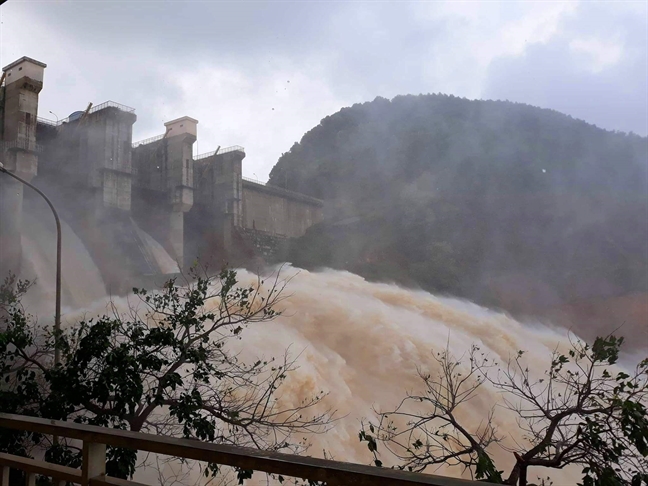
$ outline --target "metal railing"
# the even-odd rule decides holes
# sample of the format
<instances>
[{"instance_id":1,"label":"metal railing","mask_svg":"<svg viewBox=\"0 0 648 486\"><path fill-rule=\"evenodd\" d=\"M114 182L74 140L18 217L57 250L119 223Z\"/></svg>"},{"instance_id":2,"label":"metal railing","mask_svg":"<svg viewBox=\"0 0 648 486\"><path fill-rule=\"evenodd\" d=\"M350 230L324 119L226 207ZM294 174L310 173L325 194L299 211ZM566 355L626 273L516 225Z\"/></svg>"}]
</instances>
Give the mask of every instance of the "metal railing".
<instances>
[{"instance_id":1,"label":"metal railing","mask_svg":"<svg viewBox=\"0 0 648 486\"><path fill-rule=\"evenodd\" d=\"M10 468L20 469L27 474L27 484L34 484L36 474L49 477L59 482L64 481L84 485L108 485L139 486L135 482L111 478L106 475L106 445L144 451L187 459L212 463L285 476L324 482L328 486L356 485L361 486L409 486L422 485L445 486L475 486L479 484L486 486L490 484L445 477L314 458L204 442L195 440L148 434L61 421L0 413L0 427L79 440L83 442L83 461L81 470L0 452L0 462L2 485L8 484Z\"/></svg>"},{"instance_id":2,"label":"metal railing","mask_svg":"<svg viewBox=\"0 0 648 486\"><path fill-rule=\"evenodd\" d=\"M136 148L142 145L144 145L149 144L162 139L164 138L165 134L161 134L153 137L136 142L132 144L132 148Z\"/></svg>"},{"instance_id":3,"label":"metal railing","mask_svg":"<svg viewBox=\"0 0 648 486\"><path fill-rule=\"evenodd\" d=\"M37 117L37 123L39 123L53 126L57 127L60 123L56 121L40 117Z\"/></svg>"},{"instance_id":4,"label":"metal railing","mask_svg":"<svg viewBox=\"0 0 648 486\"><path fill-rule=\"evenodd\" d=\"M242 176L242 179L245 181L254 183L260 185L265 186L268 184L265 182L263 182L257 179L244 176Z\"/></svg>"},{"instance_id":5,"label":"metal railing","mask_svg":"<svg viewBox=\"0 0 648 486\"><path fill-rule=\"evenodd\" d=\"M283 195L294 198L314 204L319 205L323 205L323 201L308 195L285 189L281 187L262 182L258 180L251 178L243 176L243 181L261 186L268 190L272 191L280 195Z\"/></svg>"},{"instance_id":6,"label":"metal railing","mask_svg":"<svg viewBox=\"0 0 648 486\"><path fill-rule=\"evenodd\" d=\"M112 101L108 101L99 105L93 106L88 112L88 114L94 113L101 110L106 108L113 107L118 109L127 113L135 113L135 108L130 107ZM37 122L53 126L59 126L70 121L71 116L55 121L40 117L37 117Z\"/></svg>"},{"instance_id":7,"label":"metal railing","mask_svg":"<svg viewBox=\"0 0 648 486\"><path fill-rule=\"evenodd\" d=\"M101 110L106 108L113 107L125 112L130 113L135 113L135 108L130 107L111 101L107 101L101 104L93 106L89 111L89 113L93 113Z\"/></svg>"},{"instance_id":8,"label":"metal railing","mask_svg":"<svg viewBox=\"0 0 648 486\"><path fill-rule=\"evenodd\" d=\"M42 152L43 146L31 140L19 139L11 141L0 141L0 148L3 152L10 149L21 149L34 152Z\"/></svg>"},{"instance_id":9,"label":"metal railing","mask_svg":"<svg viewBox=\"0 0 648 486\"><path fill-rule=\"evenodd\" d=\"M213 156L215 155L219 155L235 151L240 151L245 153L244 147L236 145L228 147L222 148L218 150L198 155L194 157L194 160L198 160Z\"/></svg>"}]
</instances>

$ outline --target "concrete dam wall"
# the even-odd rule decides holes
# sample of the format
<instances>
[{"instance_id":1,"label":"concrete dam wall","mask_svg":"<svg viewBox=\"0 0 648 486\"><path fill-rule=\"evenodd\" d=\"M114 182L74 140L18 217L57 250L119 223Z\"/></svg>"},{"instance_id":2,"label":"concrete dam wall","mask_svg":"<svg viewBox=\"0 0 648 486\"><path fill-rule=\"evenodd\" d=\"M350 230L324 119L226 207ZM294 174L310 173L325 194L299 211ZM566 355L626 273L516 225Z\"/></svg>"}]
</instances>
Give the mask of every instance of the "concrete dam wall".
<instances>
[{"instance_id":1,"label":"concrete dam wall","mask_svg":"<svg viewBox=\"0 0 648 486\"><path fill-rule=\"evenodd\" d=\"M197 261L217 270L224 264L235 265L280 259L287 240L304 235L306 229L322 219L322 201L279 188L242 179L242 170L245 148L236 146L197 156L192 155L198 133L198 120L185 116L166 122L162 134L133 144L132 133L137 117L133 108L110 101L74 112L66 119L54 121L38 117L38 95L43 87L45 64L25 56L3 68L3 79L0 85L0 160L6 169L45 191L63 218L80 238L100 270L105 283L113 292L126 292L143 278L165 274L171 269L184 270ZM5 174L0 176L0 271L19 273L23 258L21 244L23 185Z\"/></svg>"}]
</instances>

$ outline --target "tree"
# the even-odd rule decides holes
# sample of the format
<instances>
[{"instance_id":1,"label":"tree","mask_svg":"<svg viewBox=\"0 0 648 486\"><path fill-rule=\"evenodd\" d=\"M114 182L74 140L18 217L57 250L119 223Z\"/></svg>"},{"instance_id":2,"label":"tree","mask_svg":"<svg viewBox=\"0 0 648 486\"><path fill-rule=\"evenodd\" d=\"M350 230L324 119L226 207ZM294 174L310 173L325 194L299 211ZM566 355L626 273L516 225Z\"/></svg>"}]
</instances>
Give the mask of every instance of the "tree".
<instances>
[{"instance_id":1,"label":"tree","mask_svg":"<svg viewBox=\"0 0 648 486\"><path fill-rule=\"evenodd\" d=\"M26 313L21 304L21 299L32 285L30 282L17 280L15 275L10 274L0 286L0 412L38 416L42 397L42 388L39 362L45 358L47 354L37 341L35 324ZM0 451L12 451L17 454L25 456L29 454L34 444L38 443L39 438L26 432L5 430L0 435Z\"/></svg>"},{"instance_id":2,"label":"tree","mask_svg":"<svg viewBox=\"0 0 648 486\"><path fill-rule=\"evenodd\" d=\"M244 363L233 349L232 340L241 340L246 326L267 323L279 315L276 307L282 301L286 281L280 280L278 273L268 284L260 279L252 286L239 286L235 271L225 269L216 278L195 272L193 281L181 286L173 278L159 291L134 290L139 305L130 305L127 314L120 313L114 305L112 315L81 321L59 338L63 358L62 365L55 367L46 360L30 359L23 343L13 339L15 353L37 370L30 382L34 387L41 379L36 412L45 417L138 431L171 435L275 451L302 452L308 445L304 439L294 440L295 433L324 431L329 427L332 415L329 410L316 412L314 408L321 400L323 393L305 400L291 408L277 406L277 392L289 373L295 369L296 362L287 351L279 361L261 358L252 363ZM134 473L136 456L134 451L110 448L108 452L107 473L117 477L129 477ZM46 456L51 461L73 466L79 464L81 451L62 441L58 444L48 444ZM11 336L16 330L16 321L10 319L2 336ZM50 335L44 347L50 351L53 340ZM250 476L251 471L239 471L239 478ZM215 474L218 468L211 464L207 471Z\"/></svg>"},{"instance_id":3,"label":"tree","mask_svg":"<svg viewBox=\"0 0 648 486\"><path fill-rule=\"evenodd\" d=\"M648 485L648 359L642 360L630 374L616 365L624 338L598 337L591 346L579 340L571 340L568 353L554 352L549 367L542 378L536 378L525 361L524 352L520 351L503 366L493 363L476 345L470 350L467 362L453 357L447 349L433 357L439 368L436 375L418 371L425 388L422 394L408 394L393 411L378 412L378 421L363 424L359 440L366 441L377 465L383 465L378 458L378 443L383 444L400 462L398 467L420 472L432 465L446 463L469 469L475 478L503 484L526 486L528 467L561 468L571 465L582 466L582 486ZM467 401L477 396L484 385L491 385L502 396L502 403L496 404L478 427L470 427L458 418ZM515 412L523 437L512 447L505 447L493 423L497 405ZM494 447L502 447L515 457L514 465L505 480L488 453Z\"/></svg>"}]
</instances>

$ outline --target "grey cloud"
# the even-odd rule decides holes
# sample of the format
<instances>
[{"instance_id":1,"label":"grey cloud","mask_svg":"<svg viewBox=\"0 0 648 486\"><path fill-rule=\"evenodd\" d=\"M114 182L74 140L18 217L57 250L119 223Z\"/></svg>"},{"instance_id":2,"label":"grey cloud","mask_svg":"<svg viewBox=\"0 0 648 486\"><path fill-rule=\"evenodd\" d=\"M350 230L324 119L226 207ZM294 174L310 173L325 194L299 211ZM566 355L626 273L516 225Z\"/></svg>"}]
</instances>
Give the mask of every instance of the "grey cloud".
<instances>
[{"instance_id":1,"label":"grey cloud","mask_svg":"<svg viewBox=\"0 0 648 486\"><path fill-rule=\"evenodd\" d=\"M19 8L57 27L60 35L77 39L97 49L126 49L166 58L183 58L187 63L180 67L187 70L197 59L206 57L210 60L244 62L248 58L254 58L278 51L290 51L295 57L321 45L321 38L326 25L326 18L344 6L337 4L298 2L196 2L188 1L162 2L109 2L100 1L57 1L19 4Z\"/></svg>"},{"instance_id":2,"label":"grey cloud","mask_svg":"<svg viewBox=\"0 0 648 486\"><path fill-rule=\"evenodd\" d=\"M528 47L523 56L498 59L491 64L482 97L494 99L506 99L558 110L610 130L632 131L645 136L648 132L648 78L647 51L648 39L646 17L635 13L607 8L603 5L595 4L581 7L575 16L564 26L565 32L548 43ZM572 51L569 46L571 39L590 37L620 42L624 47L624 53L618 62L597 72L593 72L585 66L581 55Z\"/></svg>"},{"instance_id":3,"label":"grey cloud","mask_svg":"<svg viewBox=\"0 0 648 486\"><path fill-rule=\"evenodd\" d=\"M523 57L494 59L488 71L487 82L482 85L486 62L476 66L480 40L495 40L498 28L528 14L527 3L480 5L480 14L467 19L462 12L453 12L457 4L394 2L387 3L341 2L132 2L78 1L22 2L11 0L0 11L5 23L20 22L33 22L30 38L4 39L3 53L10 56L31 55L47 63L46 86L41 96L42 114L53 109L61 118L93 101L97 103L110 99L137 108L136 139L163 132L162 117L200 114L200 133L222 131L225 118L243 134L259 129L252 116L266 107L278 116L287 100L274 95L274 89L253 89L248 86L267 87L276 82L277 73L310 80L308 89L284 86L290 96L291 118L282 121L282 128L290 127L296 137L282 148L256 149L266 165L272 164L280 150L287 150L328 107L401 94L436 92L472 97L504 98L554 108L609 128L646 133L645 16L607 3L579 8L559 26L558 32L547 44L528 47ZM568 48L569 40L579 35L602 36L607 33L619 37L632 57L596 75L579 68ZM225 112L222 106L208 106L223 99L206 92L197 83L191 94L177 80L225 67L248 87L240 91L228 85L228 109L237 109L236 96L245 96L246 114ZM213 83L206 83L212 91L225 89ZM498 46L491 45L490 55L497 56Z\"/></svg>"},{"instance_id":4,"label":"grey cloud","mask_svg":"<svg viewBox=\"0 0 648 486\"><path fill-rule=\"evenodd\" d=\"M85 108L88 101L100 102L109 99L137 108L138 122L135 126L136 139L163 131L162 120L156 118L166 105L182 109L184 94L176 81L184 75L197 72L206 67L222 67L239 72L255 83L264 84L285 61L298 67L313 65L321 72L318 53L326 49L329 27L338 13L344 19L345 4L315 2L154 2L56 1L34 3L14 1L0 10L1 19L8 24L33 20L30 39L9 39L22 48L10 54L15 57L27 54L47 62L46 87L41 96L42 115L47 116L50 109L61 118L76 110ZM185 106L186 113L174 113L173 117L192 113L192 106ZM218 107L214 107L214 116L223 116ZM28 52L22 52L25 45L29 47ZM200 120L205 126L210 120ZM3 50L8 54L10 46Z\"/></svg>"},{"instance_id":5,"label":"grey cloud","mask_svg":"<svg viewBox=\"0 0 648 486\"><path fill-rule=\"evenodd\" d=\"M431 46L442 44L448 28L446 21L436 20L421 23L415 21L415 12L410 5L400 3L370 4L361 3L348 9L330 26L328 52L331 62L329 76L335 92L344 98L371 99L377 96L393 97L398 94L426 92L431 88L426 79L425 70Z\"/></svg>"},{"instance_id":6,"label":"grey cloud","mask_svg":"<svg viewBox=\"0 0 648 486\"><path fill-rule=\"evenodd\" d=\"M416 23L414 9L407 3L273 2L109 2L101 1L67 2L56 1L34 4L20 3L18 8L48 24L56 27L57 39L66 39L76 44L71 56L89 50L94 51L98 62L103 52L120 51L128 55L138 53L145 69L149 63L161 62L178 71L190 71L200 64L225 64L235 66L252 76L263 76L264 69L275 61L286 59L297 64L326 64L328 80L341 97L355 96L372 98L378 95L392 96L406 92L427 91L423 71L430 44L442 44L448 26L443 22Z\"/></svg>"}]
</instances>

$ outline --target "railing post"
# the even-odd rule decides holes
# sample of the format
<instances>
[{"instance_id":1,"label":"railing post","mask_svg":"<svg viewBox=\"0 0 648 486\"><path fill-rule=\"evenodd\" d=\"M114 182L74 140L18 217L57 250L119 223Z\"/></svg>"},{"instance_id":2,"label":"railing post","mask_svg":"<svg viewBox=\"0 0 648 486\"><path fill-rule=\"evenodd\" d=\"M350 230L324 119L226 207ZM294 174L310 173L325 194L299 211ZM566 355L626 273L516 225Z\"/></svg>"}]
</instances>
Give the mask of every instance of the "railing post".
<instances>
[{"instance_id":1,"label":"railing post","mask_svg":"<svg viewBox=\"0 0 648 486\"><path fill-rule=\"evenodd\" d=\"M106 461L106 444L83 442L83 449L82 480L82 486L89 486L89 480L96 477L105 475Z\"/></svg>"},{"instance_id":2,"label":"railing post","mask_svg":"<svg viewBox=\"0 0 648 486\"><path fill-rule=\"evenodd\" d=\"M6 466L5 466L1 468L0 481L0 486L9 486L10 468Z\"/></svg>"},{"instance_id":3,"label":"railing post","mask_svg":"<svg viewBox=\"0 0 648 486\"><path fill-rule=\"evenodd\" d=\"M25 472L25 486L35 486L36 482L36 474L34 473Z\"/></svg>"}]
</instances>

